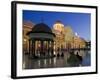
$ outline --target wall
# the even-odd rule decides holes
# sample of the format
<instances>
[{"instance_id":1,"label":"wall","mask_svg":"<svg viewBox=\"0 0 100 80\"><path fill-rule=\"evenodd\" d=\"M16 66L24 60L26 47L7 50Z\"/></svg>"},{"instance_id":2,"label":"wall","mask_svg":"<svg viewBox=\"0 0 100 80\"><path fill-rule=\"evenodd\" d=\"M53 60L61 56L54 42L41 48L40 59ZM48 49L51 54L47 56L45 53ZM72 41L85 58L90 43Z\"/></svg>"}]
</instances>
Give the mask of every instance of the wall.
<instances>
[{"instance_id":1,"label":"wall","mask_svg":"<svg viewBox=\"0 0 100 80\"><path fill-rule=\"evenodd\" d=\"M11 63L11 16L10 12L11 4L10 6L11 0L1 0L0 5L0 80L11 80L10 76L11 66L10 67ZM71 76L55 77L42 78L42 80L96 80L100 80L100 69L99 70L99 74L83 75ZM100 4L100 0L29 0L31 1L35 1L40 2L38 1L44 2L57 3L72 4L77 4L92 5L98 5L100 8L99 4L100 6L99 2ZM35 78L34 80L41 80L40 78ZM99 36L98 41L100 41L100 37ZM29 80L33 80L33 77L32 79L26 79ZM98 67L99 66L100 68L100 62L99 63ZM98 21L100 18L100 16L97 17L99 17ZM97 25L100 26L100 24ZM100 42L97 43L100 44ZM99 48L100 46L100 45L98 46ZM100 56L100 54L97 55ZM99 61L100 61L100 59L99 57ZM99 13L100 15L100 10ZM99 33L100 35L100 30ZM100 51L100 49L99 51L98 54Z\"/></svg>"}]
</instances>

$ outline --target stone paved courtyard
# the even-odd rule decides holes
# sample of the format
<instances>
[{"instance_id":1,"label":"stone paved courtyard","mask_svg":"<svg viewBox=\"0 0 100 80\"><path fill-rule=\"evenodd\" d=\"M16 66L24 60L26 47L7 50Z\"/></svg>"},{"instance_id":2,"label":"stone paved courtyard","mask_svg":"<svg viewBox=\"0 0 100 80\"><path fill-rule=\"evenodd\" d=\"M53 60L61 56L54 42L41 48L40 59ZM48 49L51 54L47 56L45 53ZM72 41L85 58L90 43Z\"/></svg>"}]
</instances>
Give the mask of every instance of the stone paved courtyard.
<instances>
[{"instance_id":1,"label":"stone paved courtyard","mask_svg":"<svg viewBox=\"0 0 100 80\"><path fill-rule=\"evenodd\" d=\"M46 68L50 68L65 67L75 67L82 66L80 67L85 66L90 66L91 64L91 60L90 53L91 55L90 51L86 51L80 50L82 51L74 51L74 55L75 54L78 52L81 57L82 55L82 59L83 58L81 62L77 62L77 63L73 60L75 59L71 59L74 61L70 62L72 61L68 62L69 57L70 59L71 54L69 52L65 51L64 52L64 57L60 57L46 58L41 59L37 58L39 59L29 58L29 56L27 55L23 55L23 69L33 69Z\"/></svg>"}]
</instances>

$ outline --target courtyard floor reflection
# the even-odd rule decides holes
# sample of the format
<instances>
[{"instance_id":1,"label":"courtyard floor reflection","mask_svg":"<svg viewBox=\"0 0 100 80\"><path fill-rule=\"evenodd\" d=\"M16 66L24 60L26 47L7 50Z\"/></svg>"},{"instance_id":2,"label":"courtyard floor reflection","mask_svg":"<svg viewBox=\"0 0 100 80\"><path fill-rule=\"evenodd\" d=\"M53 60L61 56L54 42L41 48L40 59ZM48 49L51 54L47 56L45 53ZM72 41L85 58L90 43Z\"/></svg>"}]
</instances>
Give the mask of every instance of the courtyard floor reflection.
<instances>
[{"instance_id":1,"label":"courtyard floor reflection","mask_svg":"<svg viewBox=\"0 0 100 80\"><path fill-rule=\"evenodd\" d=\"M82 55L82 61L81 62L77 62L77 63L73 61L71 62L72 61L68 61L71 55L69 52L63 51L64 55L64 57L56 57L50 58L36 59L29 58L29 56L27 55L23 55L23 69L32 69L47 68L53 68L68 67L75 67L82 66L80 67L85 66L90 66L91 64L91 58L90 51L86 51L80 50L82 51L74 51L75 56L77 53L78 52L81 57Z\"/></svg>"}]
</instances>

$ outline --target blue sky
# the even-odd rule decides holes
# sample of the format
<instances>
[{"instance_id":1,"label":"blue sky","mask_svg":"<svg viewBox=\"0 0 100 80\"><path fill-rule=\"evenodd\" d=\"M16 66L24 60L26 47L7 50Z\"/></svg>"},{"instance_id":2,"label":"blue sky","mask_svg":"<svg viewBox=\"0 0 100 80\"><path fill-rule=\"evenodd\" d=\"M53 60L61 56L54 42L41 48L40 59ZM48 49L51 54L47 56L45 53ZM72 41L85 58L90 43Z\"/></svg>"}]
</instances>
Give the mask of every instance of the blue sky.
<instances>
[{"instance_id":1,"label":"blue sky","mask_svg":"<svg viewBox=\"0 0 100 80\"><path fill-rule=\"evenodd\" d=\"M54 23L58 20L60 20L66 27L67 25L71 26L71 27L73 31L78 33L79 36L87 40L90 40L90 35L91 37L90 33L91 29L91 24L90 26L91 22L90 23L91 19L91 14L87 13L78 13L64 12L53 12L41 11L37 11L23 10L23 20L26 21L30 21L36 24L41 23L42 22L46 24L50 27L52 28Z\"/></svg>"}]
</instances>

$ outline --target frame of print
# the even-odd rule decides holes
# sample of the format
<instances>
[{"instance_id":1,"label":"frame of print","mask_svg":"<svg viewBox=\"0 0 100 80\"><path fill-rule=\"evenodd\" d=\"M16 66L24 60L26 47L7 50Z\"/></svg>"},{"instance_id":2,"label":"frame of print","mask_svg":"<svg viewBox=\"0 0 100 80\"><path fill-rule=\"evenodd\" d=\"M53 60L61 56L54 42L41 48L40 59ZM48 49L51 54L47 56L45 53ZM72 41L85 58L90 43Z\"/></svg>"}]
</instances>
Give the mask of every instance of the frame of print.
<instances>
[{"instance_id":1,"label":"frame of print","mask_svg":"<svg viewBox=\"0 0 100 80\"><path fill-rule=\"evenodd\" d=\"M16 1L12 1L11 6L11 27L12 25L11 40L11 78L15 79L24 78L48 77L57 76L77 75L86 74L97 74L97 6L77 5L62 4L48 3L30 2Z\"/></svg>"}]
</instances>

